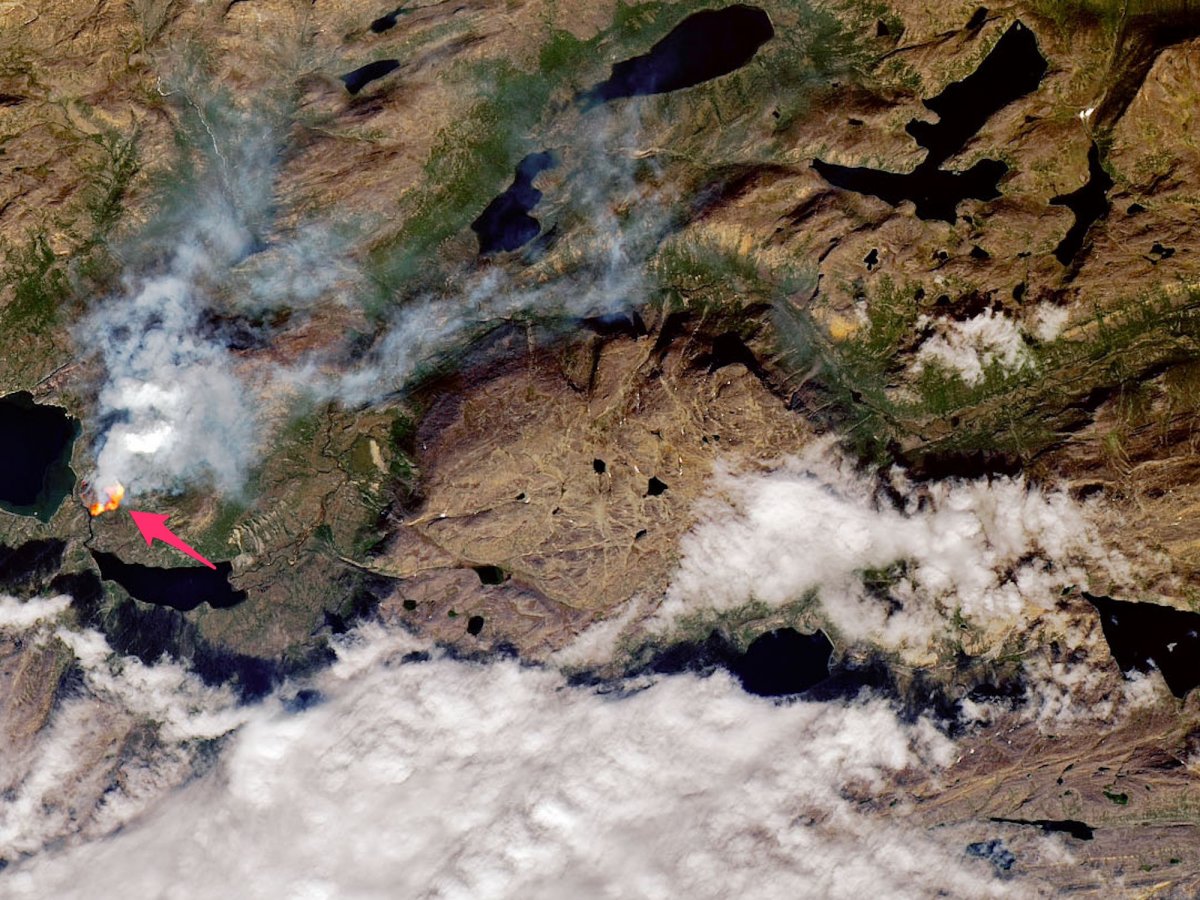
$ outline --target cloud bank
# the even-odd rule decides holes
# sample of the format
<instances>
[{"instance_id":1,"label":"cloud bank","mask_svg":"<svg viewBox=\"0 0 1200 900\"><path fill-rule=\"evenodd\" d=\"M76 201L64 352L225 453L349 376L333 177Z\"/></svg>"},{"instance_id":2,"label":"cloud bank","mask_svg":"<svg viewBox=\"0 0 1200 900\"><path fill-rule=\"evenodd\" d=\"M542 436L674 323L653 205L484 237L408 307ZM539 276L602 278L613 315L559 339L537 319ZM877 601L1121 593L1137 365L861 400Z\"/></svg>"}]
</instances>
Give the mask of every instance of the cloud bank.
<instances>
[{"instance_id":1,"label":"cloud bank","mask_svg":"<svg viewBox=\"0 0 1200 900\"><path fill-rule=\"evenodd\" d=\"M905 725L885 702L777 705L745 694L725 675L668 677L634 694L618 697L567 686L561 674L508 661L474 664L438 657L405 663L405 655L425 647L414 638L369 626L338 646L339 661L309 686L323 699L301 711L281 695L237 714L247 719L227 743L217 767L175 791L162 779L157 803L108 819L120 832L33 856L0 875L6 897L462 897L858 897L865 889L893 897L923 897L941 889L960 896L1005 896L1015 891L963 856L959 840L905 826L903 805L876 817L848 797L871 796L899 769L938 767L952 760L953 746L924 721ZM124 708L162 720L164 745L183 748L196 735L220 732L233 722L220 697L181 693L176 670L164 665L160 684L133 677L145 697L123 694ZM86 734L86 722L67 708L58 712L52 733L62 755ZM76 637L83 666L107 689L115 690L95 636Z\"/></svg>"},{"instance_id":2,"label":"cloud bank","mask_svg":"<svg viewBox=\"0 0 1200 900\"><path fill-rule=\"evenodd\" d=\"M699 522L681 541L680 564L657 616L664 623L691 612L734 609L755 600L774 606L789 605L815 590L827 620L848 639L867 639L887 647L921 648L949 631L955 614L978 626L1018 621L1027 606L1048 610L1065 585L1087 583L1089 569L1120 575L1123 561L1101 549L1085 509L1063 493L1045 491L1017 477L934 482L918 487L893 472L895 495L907 498L898 509L875 481L862 475L825 440L759 474L717 473L714 495L697 508ZM898 607L870 595L863 585L863 570L883 570L897 565L888 592Z\"/></svg>"},{"instance_id":3,"label":"cloud bank","mask_svg":"<svg viewBox=\"0 0 1200 900\"><path fill-rule=\"evenodd\" d=\"M153 666L114 653L102 635L94 631L77 632L55 625L70 604L68 596L25 601L0 596L0 632L18 636L30 647L59 641L74 655L81 682L59 698L49 723L28 742L8 732L0 757L0 859L13 860L63 838L101 836L121 826L162 795L191 777L201 757L202 743L226 735L248 719L251 711L239 707L232 691L208 687L183 667L165 660ZM129 740L140 733L148 740Z\"/></svg>"}]
</instances>

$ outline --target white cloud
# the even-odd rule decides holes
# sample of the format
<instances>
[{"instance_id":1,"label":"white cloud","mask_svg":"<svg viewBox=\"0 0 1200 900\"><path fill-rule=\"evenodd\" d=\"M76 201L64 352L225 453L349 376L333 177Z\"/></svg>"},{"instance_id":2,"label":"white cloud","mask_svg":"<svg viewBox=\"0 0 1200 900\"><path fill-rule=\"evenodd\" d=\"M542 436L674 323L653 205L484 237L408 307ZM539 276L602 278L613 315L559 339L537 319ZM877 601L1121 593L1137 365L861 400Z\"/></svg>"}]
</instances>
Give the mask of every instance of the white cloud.
<instances>
[{"instance_id":1,"label":"white cloud","mask_svg":"<svg viewBox=\"0 0 1200 900\"><path fill-rule=\"evenodd\" d=\"M1055 340L1062 332L1068 322L1070 314L1068 308L1050 303L1041 303L1034 311L1032 326L1032 332L1037 339L1044 342Z\"/></svg>"},{"instance_id":2,"label":"white cloud","mask_svg":"<svg viewBox=\"0 0 1200 900\"><path fill-rule=\"evenodd\" d=\"M83 677L83 690L60 699L48 724L31 741L7 740L0 756L0 858L11 859L22 854L35 853L54 840L75 835L98 837L124 824L152 802L190 777L197 759L197 742L228 734L252 715L228 690L209 688L180 666L166 661L149 667L135 658L115 655L103 637L95 631L48 630L43 623L65 609L69 597L27 601L23 617L4 615L4 625L24 631L26 642L62 641L74 654ZM149 728L155 739L126 746L127 737L139 728Z\"/></svg>"},{"instance_id":3,"label":"white cloud","mask_svg":"<svg viewBox=\"0 0 1200 900\"><path fill-rule=\"evenodd\" d=\"M260 707L229 743L218 768L174 792L112 836L27 860L3 874L8 897L463 897L843 897L856 898L866 890L888 897L923 897L938 889L976 897L1018 892L962 858L960 841L906 825L903 805L883 817L864 812L845 795L878 792L895 770L943 766L954 757L951 744L926 723L903 724L886 703L776 705L744 694L728 676L666 678L635 694L618 698L567 687L560 674L507 661L475 665L442 658L402 665L399 655L422 646L410 637L369 629L342 649L340 662L316 680L325 702L295 715L273 700Z\"/></svg>"},{"instance_id":4,"label":"white cloud","mask_svg":"<svg viewBox=\"0 0 1200 900\"><path fill-rule=\"evenodd\" d=\"M900 510L826 440L762 473L739 474L719 469L714 494L697 508L698 524L682 539L680 565L656 618L665 624L688 612L735 609L755 599L775 607L800 600L808 591L817 591L826 619L849 639L868 639L888 647L919 650L949 631L956 610L969 622L985 628L1019 623L1026 608L1049 609L1064 584L1087 584L1089 570L1121 575L1122 560L1101 550L1084 507L1059 492L1046 491L1015 477L935 482L919 487L907 484L899 473L892 473L900 495L909 498ZM864 591L859 573L865 569L881 569L902 561L908 566L890 590L904 608L896 612Z\"/></svg>"},{"instance_id":5,"label":"white cloud","mask_svg":"<svg viewBox=\"0 0 1200 900\"><path fill-rule=\"evenodd\" d=\"M1002 313L996 312L988 308L974 318L959 322L940 323L940 330L918 348L913 369L914 373L920 373L927 364L934 363L949 371L957 374L970 386L982 381L988 368L997 364L1007 371L1015 371L1034 364L1018 325ZM930 320L924 316L919 326L927 325Z\"/></svg>"},{"instance_id":6,"label":"white cloud","mask_svg":"<svg viewBox=\"0 0 1200 900\"><path fill-rule=\"evenodd\" d=\"M556 667L575 668L602 664L614 658L617 654L621 637L633 626L643 610L646 601L640 596L635 596L607 618L598 621L582 630L569 644L551 656L550 660Z\"/></svg>"},{"instance_id":7,"label":"white cloud","mask_svg":"<svg viewBox=\"0 0 1200 900\"><path fill-rule=\"evenodd\" d=\"M50 598L38 598L27 600L21 600L10 596L0 595L0 630L7 630L23 631L44 620L56 618L70 606L70 597L63 595Z\"/></svg>"}]
</instances>

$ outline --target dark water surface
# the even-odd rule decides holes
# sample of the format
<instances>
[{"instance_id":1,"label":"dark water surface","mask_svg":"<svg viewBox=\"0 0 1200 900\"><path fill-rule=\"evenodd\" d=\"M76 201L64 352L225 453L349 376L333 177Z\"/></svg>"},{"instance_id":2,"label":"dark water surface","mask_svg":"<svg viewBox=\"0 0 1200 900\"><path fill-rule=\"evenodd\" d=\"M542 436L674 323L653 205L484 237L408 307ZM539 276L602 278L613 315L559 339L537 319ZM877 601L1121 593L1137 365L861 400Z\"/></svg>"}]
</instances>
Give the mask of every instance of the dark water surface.
<instances>
[{"instance_id":1,"label":"dark water surface","mask_svg":"<svg viewBox=\"0 0 1200 900\"><path fill-rule=\"evenodd\" d=\"M550 151L528 154L517 166L513 181L509 188L490 202L477 219L470 226L477 235L481 254L514 251L537 237L541 229L540 221L528 214L542 199L543 194L532 185L533 179L542 172L557 165L557 158Z\"/></svg>"},{"instance_id":2,"label":"dark water surface","mask_svg":"<svg viewBox=\"0 0 1200 900\"><path fill-rule=\"evenodd\" d=\"M398 17L413 11L402 5L391 12L379 17L373 21L370 26L371 33L379 34L383 33L395 27L398 21Z\"/></svg>"},{"instance_id":3,"label":"dark water surface","mask_svg":"<svg viewBox=\"0 0 1200 900\"><path fill-rule=\"evenodd\" d=\"M646 336L649 332L644 320L636 309L624 309L584 318L579 321L580 326L603 337L627 336L635 339Z\"/></svg>"},{"instance_id":4,"label":"dark water surface","mask_svg":"<svg viewBox=\"0 0 1200 900\"><path fill-rule=\"evenodd\" d=\"M1005 163L995 159L982 159L963 173L940 168L948 159L960 152L997 111L1037 88L1048 67L1038 48L1036 38L1031 30L1018 21L1008 29L972 74L947 86L941 93L922 102L939 117L935 123L912 119L905 128L919 145L927 150L926 158L908 174L864 167L842 166L815 159L812 166L833 186L878 197L895 207L905 200L913 203L918 218L956 223L958 204L967 199L990 200L1000 197L999 182L1009 169Z\"/></svg>"},{"instance_id":5,"label":"dark water surface","mask_svg":"<svg viewBox=\"0 0 1200 900\"><path fill-rule=\"evenodd\" d=\"M992 840L977 842L967 845L966 852L969 856L985 860L991 863L998 874L1010 871L1017 858L1005 845L1002 839L992 839Z\"/></svg>"},{"instance_id":6,"label":"dark water surface","mask_svg":"<svg viewBox=\"0 0 1200 900\"><path fill-rule=\"evenodd\" d=\"M182 611L191 611L204 602L217 609L230 608L247 599L247 592L233 589L228 580L232 572L231 563L219 562L215 571L203 566L168 568L162 568L126 563L114 554L93 551L92 555L99 567L103 579L116 582L137 600Z\"/></svg>"},{"instance_id":7,"label":"dark water surface","mask_svg":"<svg viewBox=\"0 0 1200 900\"><path fill-rule=\"evenodd\" d=\"M1157 667L1174 696L1181 698L1200 684L1200 615L1156 604L1121 601L1084 592L1083 596L1095 607L1100 615L1103 632L1113 657L1122 671L1127 674L1134 671L1145 672Z\"/></svg>"},{"instance_id":8,"label":"dark water surface","mask_svg":"<svg viewBox=\"0 0 1200 900\"><path fill-rule=\"evenodd\" d=\"M1068 834L1076 839L1085 841L1092 840L1094 836L1094 828L1086 823L1078 820L1056 820L1040 819L1030 820L1010 818L992 817L991 821L1001 823L1034 826L1048 833L1056 832Z\"/></svg>"},{"instance_id":9,"label":"dark water surface","mask_svg":"<svg viewBox=\"0 0 1200 900\"><path fill-rule=\"evenodd\" d=\"M784 696L802 692L824 681L829 674L829 662L833 647L826 635L821 631L805 634L790 628L781 628L761 635L751 643L744 654L730 664L730 669L739 679L747 692L761 696Z\"/></svg>"},{"instance_id":10,"label":"dark water surface","mask_svg":"<svg viewBox=\"0 0 1200 900\"><path fill-rule=\"evenodd\" d=\"M393 59L387 59L369 63L340 77L350 95L356 95L370 83L391 73L400 67L400 61Z\"/></svg>"},{"instance_id":11,"label":"dark water surface","mask_svg":"<svg viewBox=\"0 0 1200 900\"><path fill-rule=\"evenodd\" d=\"M734 71L748 63L763 44L775 35L769 16L762 9L738 4L716 10L705 10L687 17L645 54L615 64L608 79L580 95L578 99L585 109L616 99L663 93L694 86Z\"/></svg>"},{"instance_id":12,"label":"dark water surface","mask_svg":"<svg viewBox=\"0 0 1200 900\"><path fill-rule=\"evenodd\" d=\"M932 123L913 119L905 129L928 153L921 166L935 168L960 151L979 131L990 117L1010 103L1036 89L1047 69L1047 61L1040 53L1034 32L1017 20L1003 35L973 73L960 81L951 83L938 95L923 101L924 105L939 116L938 121Z\"/></svg>"},{"instance_id":13,"label":"dark water surface","mask_svg":"<svg viewBox=\"0 0 1200 900\"><path fill-rule=\"evenodd\" d=\"M494 565L479 565L471 567L476 573L480 580L481 584L488 585L499 585L504 583L508 580L510 576L502 567Z\"/></svg>"},{"instance_id":14,"label":"dark water surface","mask_svg":"<svg viewBox=\"0 0 1200 900\"><path fill-rule=\"evenodd\" d=\"M1082 250L1087 233L1093 224L1108 213L1110 206L1107 194L1115 183L1101 165L1099 147L1093 141L1088 154L1088 181L1080 188L1073 192L1055 197L1050 200L1050 204L1065 206L1075 214L1075 221L1055 250L1055 256L1062 265L1069 265Z\"/></svg>"},{"instance_id":15,"label":"dark water surface","mask_svg":"<svg viewBox=\"0 0 1200 900\"><path fill-rule=\"evenodd\" d=\"M939 220L954 224L957 219L957 205L966 199L991 200L1000 197L998 183L1007 171L1007 165L999 160L982 159L965 172L958 172L926 168L923 164L910 173L896 173L864 167L846 167L814 159L813 166L824 179L836 187L878 197L894 207L907 200L914 203L916 215L924 220Z\"/></svg>"},{"instance_id":16,"label":"dark water surface","mask_svg":"<svg viewBox=\"0 0 1200 900\"><path fill-rule=\"evenodd\" d=\"M156 664L165 654L174 659L188 659L196 673L207 685L231 684L244 700L253 700L265 696L287 673L278 660L235 653L211 643L180 612L165 606L140 606L129 599L120 599L110 603L100 579L92 570L60 575L50 585L52 592L70 594L73 608L81 623L103 632L110 644L118 653L134 655L148 665Z\"/></svg>"},{"instance_id":17,"label":"dark water surface","mask_svg":"<svg viewBox=\"0 0 1200 900\"><path fill-rule=\"evenodd\" d=\"M762 634L752 642L743 654L715 630L704 642L675 644L658 653L647 667L652 671L664 674L674 674L686 671L703 673L718 667L725 668L738 678L744 690L758 696L779 697L802 693L826 681L830 676L829 663L833 648L832 644L822 631L806 634L791 628L781 628Z\"/></svg>"},{"instance_id":18,"label":"dark water surface","mask_svg":"<svg viewBox=\"0 0 1200 900\"><path fill-rule=\"evenodd\" d=\"M74 488L75 476L69 465L73 441L79 433L79 423L59 407L36 404L28 392L19 392L0 398L0 508L21 515L35 516L44 522L50 519Z\"/></svg>"}]
</instances>

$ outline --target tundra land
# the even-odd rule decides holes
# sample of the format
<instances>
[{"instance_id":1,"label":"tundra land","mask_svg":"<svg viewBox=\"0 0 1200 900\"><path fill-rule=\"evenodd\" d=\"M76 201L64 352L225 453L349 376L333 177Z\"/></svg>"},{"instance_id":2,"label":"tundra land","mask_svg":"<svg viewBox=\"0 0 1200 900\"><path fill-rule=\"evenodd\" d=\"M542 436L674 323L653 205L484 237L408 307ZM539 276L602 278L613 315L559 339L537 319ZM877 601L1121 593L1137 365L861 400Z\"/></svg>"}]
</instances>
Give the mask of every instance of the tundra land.
<instances>
[{"instance_id":1,"label":"tundra land","mask_svg":"<svg viewBox=\"0 0 1200 900\"><path fill-rule=\"evenodd\" d=\"M335 0L0 2L0 396L65 412L74 428L57 476L67 486L37 509L0 510L0 768L4 881L41 853L114 834L112 803L175 740L160 717L100 692L78 635L102 637L107 663L180 671L253 707L329 669L349 637L376 626L421 641L420 659L560 670L569 689L621 693L658 678L731 670L751 692L834 705L881 697L902 724L931 723L954 749L935 766L896 766L878 781L847 776L837 800L870 822L899 815L916 834L952 834L968 865L1025 895L1192 897L1200 890L1200 540L1200 5L1186 0L1026 0L998 5L916 0L759 0L747 5L660 0L443 0L399 6ZM68 775L34 792L32 762L82 695L97 708ZM170 512L170 528L220 566L210 585L168 546L143 542L124 509ZM223 738L185 741L188 781L218 764ZM793 827L827 828L830 807L799 805ZM119 480L125 505L93 516L87 508ZM40 805L45 831L21 840L23 811ZM11 446L30 440L19 416L0 435ZM64 596L52 619L19 612Z\"/></svg>"}]
</instances>

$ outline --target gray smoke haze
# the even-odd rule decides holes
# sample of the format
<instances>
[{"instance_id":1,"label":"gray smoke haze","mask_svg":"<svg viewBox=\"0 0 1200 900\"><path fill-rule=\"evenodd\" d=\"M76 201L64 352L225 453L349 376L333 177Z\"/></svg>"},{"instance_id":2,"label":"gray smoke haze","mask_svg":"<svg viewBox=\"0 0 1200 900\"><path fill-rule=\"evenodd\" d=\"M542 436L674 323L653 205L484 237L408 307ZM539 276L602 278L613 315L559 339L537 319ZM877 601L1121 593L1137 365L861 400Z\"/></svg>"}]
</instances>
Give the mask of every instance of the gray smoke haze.
<instances>
[{"instance_id":1,"label":"gray smoke haze","mask_svg":"<svg viewBox=\"0 0 1200 900\"><path fill-rule=\"evenodd\" d=\"M334 396L349 406L375 401L403 387L421 368L435 362L441 354L464 343L475 334L500 321L521 319L529 315L574 317L602 315L629 308L629 298L643 295L644 283L640 265L623 268L623 274L565 276L544 287L527 287L514 283L512 277L501 270L488 270L473 277L464 285L462 293L449 297L412 300L392 315L385 334L365 360L346 373L326 376L319 391Z\"/></svg>"},{"instance_id":2,"label":"gray smoke haze","mask_svg":"<svg viewBox=\"0 0 1200 900\"><path fill-rule=\"evenodd\" d=\"M558 217L572 223L559 254L572 265L565 273L542 271L536 262L525 271L514 273L502 267L488 267L457 280L445 294L405 299L388 319L383 337L350 372L325 375L320 391L351 405L371 402L401 388L413 375L451 348L464 343L490 323L521 318L570 320L624 311L643 306L649 291L645 263L661 237L675 197L667 186L648 190L634 181L634 147L638 146L641 124L634 109L601 110L568 148L560 148L563 182L556 197L546 197L533 212L541 219L544 233ZM614 213L617 207L628 210L622 217Z\"/></svg>"},{"instance_id":3,"label":"gray smoke haze","mask_svg":"<svg viewBox=\"0 0 1200 900\"><path fill-rule=\"evenodd\" d=\"M174 491L202 482L225 494L237 494L261 454L269 424L262 419L265 395L300 393L353 405L380 400L402 388L419 371L499 322L523 317L572 319L632 308L647 296L643 263L663 226L669 198L634 185L632 151L638 124L629 112L596 118L597 127L567 151L571 170L557 213L574 219L569 271L562 274L531 269L515 275L497 266L455 277L444 292L400 298L370 352L352 366L316 354L284 368L238 359L204 318L215 309L255 314L278 309L307 310L317 303L342 303L362 298L366 279L351 257L365 224L331 218L304 224L287 236L272 235L283 113L269 108L242 108L223 97L207 96L194 74L163 93L175 101L190 148L178 184L163 194L160 211L128 249L131 262L119 293L101 300L73 332L79 347L98 353L107 374L98 396L95 470L87 479L99 490L120 481L133 492ZM618 219L613 209L620 204L634 211Z\"/></svg>"},{"instance_id":4,"label":"gray smoke haze","mask_svg":"<svg viewBox=\"0 0 1200 900\"><path fill-rule=\"evenodd\" d=\"M560 674L507 661L475 664L441 658L404 663L401 657L426 645L403 634L365 627L338 646L339 661L314 682L324 701L304 712L289 712L277 696L250 710L215 769L186 785L107 820L121 831L32 857L0 875L6 897L497 897L631 896L646 897L859 897L865 889L889 897L1022 895L1015 885L993 880L990 868L964 859L960 836L906 827L902 805L883 818L866 813L847 794L880 791L889 775L909 767L936 768L953 760L953 746L924 720L906 725L884 701L778 705L746 695L726 676L665 678L631 695L615 698L568 686ZM187 713L167 702L146 710L177 729L167 741L230 727L220 701L192 692ZM84 720L59 710L50 739L65 746L86 736ZM163 663L160 685L142 685L150 696L180 697L178 667ZM104 659L84 651L90 684L112 685ZM198 711L212 704L213 720L197 727ZM75 638L90 647L100 638Z\"/></svg>"},{"instance_id":5,"label":"gray smoke haze","mask_svg":"<svg viewBox=\"0 0 1200 900\"><path fill-rule=\"evenodd\" d=\"M273 177L278 149L273 116L266 110L238 109L226 100L201 92L199 76L192 75L160 90L179 105L182 132L191 145L180 161L179 182L163 195L158 213L126 251L132 261L119 294L101 299L73 331L81 352L98 351L107 375L99 394L97 416L103 427L96 441L96 469L88 480L101 489L119 481L134 491L173 491L192 481L208 481L224 493L239 490L258 445L254 393L235 370L235 361L223 344L202 332L202 314L231 267L248 255L271 214Z\"/></svg>"}]
</instances>

